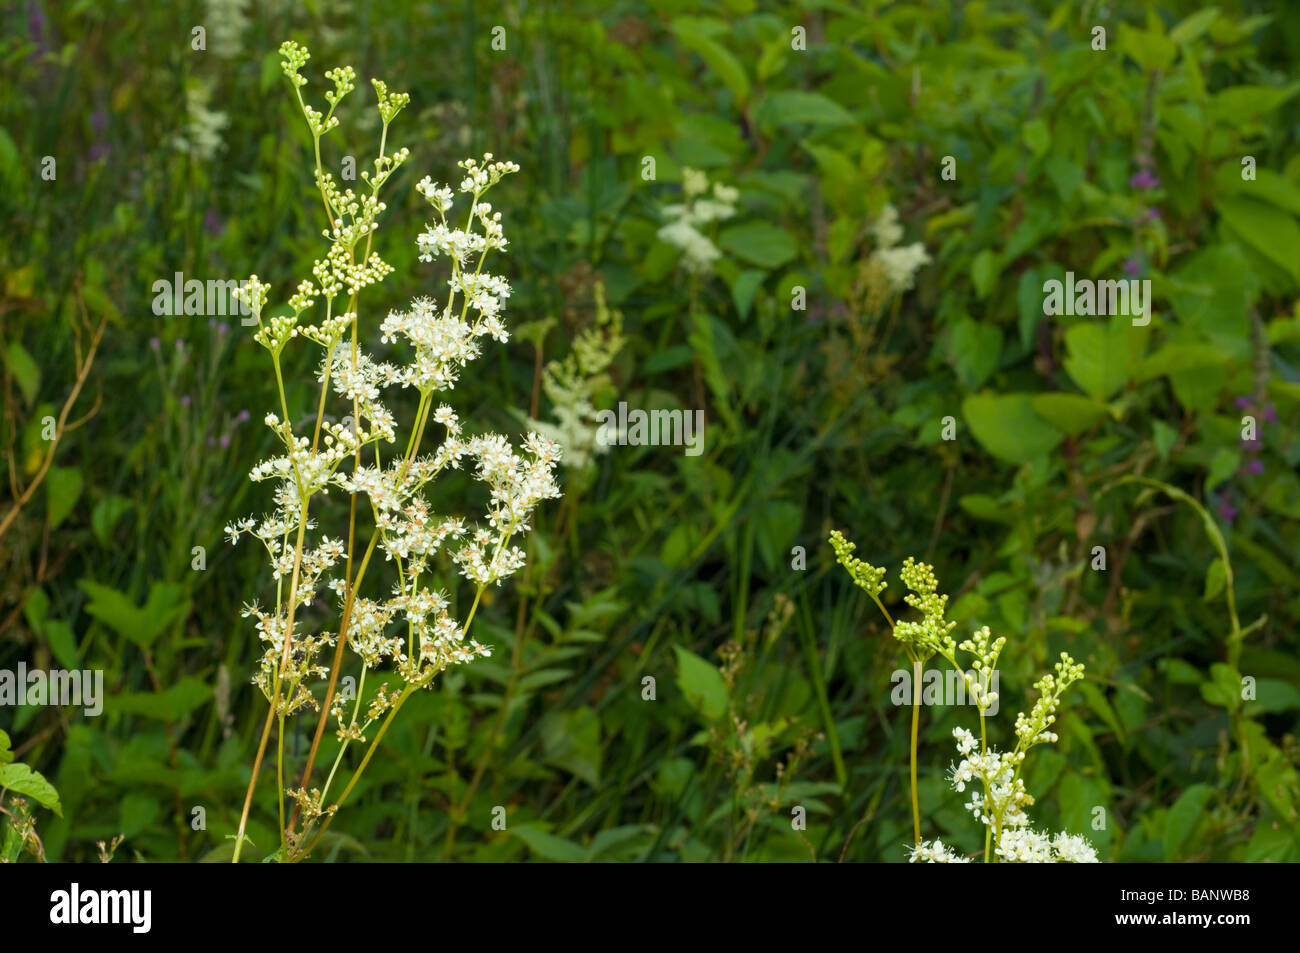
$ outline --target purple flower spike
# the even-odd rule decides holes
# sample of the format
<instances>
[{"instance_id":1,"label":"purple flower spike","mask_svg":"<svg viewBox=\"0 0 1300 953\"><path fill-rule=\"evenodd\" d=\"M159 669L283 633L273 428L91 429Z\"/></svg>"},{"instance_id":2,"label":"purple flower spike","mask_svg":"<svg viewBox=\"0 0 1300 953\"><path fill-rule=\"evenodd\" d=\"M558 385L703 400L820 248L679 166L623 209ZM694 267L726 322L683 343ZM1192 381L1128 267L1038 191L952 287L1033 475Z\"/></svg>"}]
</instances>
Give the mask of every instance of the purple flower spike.
<instances>
[{"instance_id":1,"label":"purple flower spike","mask_svg":"<svg viewBox=\"0 0 1300 953\"><path fill-rule=\"evenodd\" d=\"M1248 397L1244 396L1240 396L1234 400L1236 408L1243 410L1247 409L1250 405L1250 401Z\"/></svg>"},{"instance_id":2,"label":"purple flower spike","mask_svg":"<svg viewBox=\"0 0 1300 953\"><path fill-rule=\"evenodd\" d=\"M191 399L189 395L182 395L180 402L183 407L190 407Z\"/></svg>"},{"instance_id":3,"label":"purple flower spike","mask_svg":"<svg viewBox=\"0 0 1300 953\"><path fill-rule=\"evenodd\" d=\"M1271 403L1266 406L1264 413L1264 418L1267 422L1274 423L1277 419L1276 411Z\"/></svg>"},{"instance_id":4,"label":"purple flower spike","mask_svg":"<svg viewBox=\"0 0 1300 953\"><path fill-rule=\"evenodd\" d=\"M149 345L153 350L158 351L160 350L160 339L157 337L152 337L149 341Z\"/></svg>"},{"instance_id":5,"label":"purple flower spike","mask_svg":"<svg viewBox=\"0 0 1300 953\"><path fill-rule=\"evenodd\" d=\"M1130 188L1143 191L1158 188L1160 184L1160 179L1147 169L1142 169L1132 176L1129 183Z\"/></svg>"},{"instance_id":6,"label":"purple flower spike","mask_svg":"<svg viewBox=\"0 0 1300 953\"><path fill-rule=\"evenodd\" d=\"M1141 268L1139 260L1136 256L1131 256L1124 262L1124 270L1126 274L1134 276L1140 273Z\"/></svg>"},{"instance_id":7,"label":"purple flower spike","mask_svg":"<svg viewBox=\"0 0 1300 953\"><path fill-rule=\"evenodd\" d=\"M1248 464L1247 469L1248 472L1253 475L1258 475L1262 473L1264 469L1262 461L1258 459L1254 459Z\"/></svg>"},{"instance_id":8,"label":"purple flower spike","mask_svg":"<svg viewBox=\"0 0 1300 953\"><path fill-rule=\"evenodd\" d=\"M221 449L228 449L231 442L231 437L227 434L223 434L219 440L219 445Z\"/></svg>"},{"instance_id":9,"label":"purple flower spike","mask_svg":"<svg viewBox=\"0 0 1300 953\"><path fill-rule=\"evenodd\" d=\"M1226 522L1230 524L1234 521L1238 511L1235 507L1224 498L1221 498L1217 507L1220 517Z\"/></svg>"}]
</instances>

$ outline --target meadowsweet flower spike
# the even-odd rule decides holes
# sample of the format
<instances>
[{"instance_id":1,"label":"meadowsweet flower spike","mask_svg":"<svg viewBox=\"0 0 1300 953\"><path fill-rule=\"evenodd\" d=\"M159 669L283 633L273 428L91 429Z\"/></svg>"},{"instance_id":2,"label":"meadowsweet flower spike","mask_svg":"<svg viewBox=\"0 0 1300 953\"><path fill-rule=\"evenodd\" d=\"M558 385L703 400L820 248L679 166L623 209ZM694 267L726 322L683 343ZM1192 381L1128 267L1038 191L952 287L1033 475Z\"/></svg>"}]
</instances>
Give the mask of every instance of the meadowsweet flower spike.
<instances>
[{"instance_id":1,"label":"meadowsweet flower spike","mask_svg":"<svg viewBox=\"0 0 1300 953\"><path fill-rule=\"evenodd\" d=\"M1063 652L1057 664L1033 686L1039 695L1029 714L1018 713L1015 725L1017 744L1011 752L1001 752L986 745L985 717L999 695L990 687L1006 637L994 637L986 625L958 644L949 634L956 624L944 620L948 596L939 593L933 567L908 557L899 574L910 591L903 599L921 614L921 620L894 622L877 597L884 588L884 572L851 555L856 547L836 530L829 537L837 558L857 584L870 593L913 663L914 688L911 741L911 787L915 843L907 850L910 862L961 863L970 861L939 840L922 841L917 788L917 747L921 681L926 660L937 653L959 673L976 706L980 724L979 738L965 728L954 728L953 735L960 761L949 770L948 779L957 793L972 787L966 807L985 828L985 862L1099 862L1095 851L1085 838L1063 832L1053 836L1031 830L1025 808L1035 803L1022 777L1027 752L1033 746L1058 740L1052 729L1064 691L1084 677L1084 666ZM969 670L957 660L957 650L970 654Z\"/></svg>"},{"instance_id":2,"label":"meadowsweet flower spike","mask_svg":"<svg viewBox=\"0 0 1300 953\"><path fill-rule=\"evenodd\" d=\"M322 114L301 99L308 50L289 41L280 48L285 69L314 142L316 183L327 219L327 250L288 300L288 313L264 314L271 288L253 276L243 293L259 326L253 338L270 353L279 404L263 418L279 445L277 453L251 468L250 479L272 484L270 513L233 520L225 529L232 544L249 535L267 551L274 602L246 605L264 650L253 680L270 703L237 835L234 859L238 861L259 770L273 726L278 728L277 765L281 843L276 859L293 862L307 855L345 801L401 706L444 670L491 654L469 633L486 588L499 585L525 565L525 552L516 542L531 529L535 508L562 495L554 474L562 453L556 444L534 432L517 448L501 433L469 433L441 394L453 390L463 369L481 354L485 341L509 339L502 311L511 292L507 280L483 270L489 254L507 248L502 219L483 196L518 165L491 156L461 161L460 193L469 199L462 227L447 224L456 193L425 178L416 189L436 210L439 221L415 238L422 262L443 258L450 272L441 296L416 296L408 309L375 322L360 305L362 292L394 271L372 248L382 212L381 189L410 152L387 150L388 125L410 98L373 81L383 125L374 174L364 173L361 193L341 189L320 162L321 138L338 125L334 108L355 86L355 72L347 66L326 72L334 87L324 95L330 109ZM434 510L429 491L440 474L463 468L489 489L480 517L449 513L444 498ZM281 356L291 347L313 350L318 391L309 404L306 429L301 429L302 408L290 409ZM283 740L288 716L319 710L316 731L298 786L288 785ZM331 721L341 746L322 788L309 784L321 735ZM385 398L404 390L414 392L415 413L401 443L399 420ZM340 793L332 788L351 744L369 744L359 766ZM358 669L355 693L344 696L334 689L348 657ZM336 605L338 616L298 612L319 602ZM377 326L384 356L365 350L365 339ZM296 807L286 819L286 796Z\"/></svg>"},{"instance_id":3,"label":"meadowsweet flower spike","mask_svg":"<svg viewBox=\"0 0 1300 953\"><path fill-rule=\"evenodd\" d=\"M838 562L846 569L856 585L865 590L875 599L888 586L884 579L885 569L875 567L851 554L856 550L856 545L846 539L840 531L835 530L830 533L830 542L834 550Z\"/></svg>"}]
</instances>

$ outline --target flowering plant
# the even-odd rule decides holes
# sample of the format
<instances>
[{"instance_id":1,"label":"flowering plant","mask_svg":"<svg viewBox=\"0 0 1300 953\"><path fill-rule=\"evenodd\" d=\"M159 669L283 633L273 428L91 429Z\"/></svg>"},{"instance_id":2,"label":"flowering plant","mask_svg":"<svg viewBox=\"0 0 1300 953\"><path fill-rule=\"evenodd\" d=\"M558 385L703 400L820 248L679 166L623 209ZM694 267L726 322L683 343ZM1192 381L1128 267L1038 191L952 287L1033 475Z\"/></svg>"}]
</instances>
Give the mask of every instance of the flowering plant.
<instances>
[{"instance_id":1,"label":"flowering plant","mask_svg":"<svg viewBox=\"0 0 1300 953\"><path fill-rule=\"evenodd\" d=\"M925 663L937 653L959 673L978 711L980 731L978 742L971 731L957 727L953 733L961 762L948 774L955 791L964 792L967 784L979 783L966 807L985 827L984 861L1022 862L1097 862L1096 852L1085 838L1063 832L1053 836L1031 830L1024 808L1035 803L1021 776L1029 748L1058 740L1051 728L1064 692L1084 676L1084 666L1063 652L1053 674L1045 674L1033 687L1040 694L1028 715L1018 713L1015 726L1017 742L1012 752L1001 752L987 745L985 715L999 697L991 688L1005 637L992 638L987 625L959 644L949 634L957 623L944 620L948 596L940 593L932 567L908 557L899 574L911 592L903 598L922 615L920 621L894 621L879 598L886 586L885 571L852 555L857 546L834 530L829 537L838 561L879 608L914 666L910 764L914 841L908 857L913 862L969 862L939 840L921 840L917 778L917 747L921 685ZM970 672L956 661L958 649L972 656Z\"/></svg>"},{"instance_id":2,"label":"flowering plant","mask_svg":"<svg viewBox=\"0 0 1300 953\"><path fill-rule=\"evenodd\" d=\"M531 514L539 502L561 496L553 473L561 451L552 441L531 433L519 454L502 434L467 435L450 405L435 402L435 394L453 389L462 369L480 354L483 339L508 340L500 314L511 289L505 279L483 272L487 254L507 247L499 214L482 197L517 166L511 162L466 159L458 191L471 198L463 227L449 223L455 192L426 178L415 187L434 209L437 220L416 238L422 262L445 256L452 268L445 304L423 296L381 321L380 344L400 344L406 363L378 359L359 346L358 293L393 271L370 247L383 204L379 191L408 156L408 149L387 152L388 125L410 98L373 79L383 129L373 172L361 173L368 190L342 190L321 164L321 139L338 125L336 106L355 86L351 67L330 70L324 115L303 101L305 48L286 41L280 55L315 144L315 179L327 217L328 250L281 310L266 311L269 287L252 276L243 294L259 327L253 338L271 354L280 410L264 416L282 451L252 468L251 479L275 483L274 508L267 517L239 519L226 528L232 542L249 535L265 547L271 566L275 603L263 609L255 600L243 612L254 619L265 650L253 679L270 703L235 839L233 860L239 860L255 786L273 726L278 730L276 755L281 841L276 859L293 862L307 856L352 790L404 701L449 667L490 653L468 634L484 591L519 570L525 558L514 538L529 531ZM296 432L285 389L282 356L289 344L305 341L320 349L319 393L309 434ZM468 460L477 464L473 475L491 491L482 524L434 511L427 494L436 477ZM285 719L308 708L320 710L316 730L298 788L286 788L284 749ZM398 420L380 398L384 388L413 389L419 397L404 451L386 457L383 447L397 442ZM332 717L340 747L322 788L308 788L322 735ZM377 548L396 573L386 594L362 595L366 574ZM301 618L324 588L340 609L338 621L317 628ZM337 511L324 507L331 488L348 497L346 529L335 537L316 530ZM329 794L350 744L367 744L361 762L336 800ZM356 692L337 691L346 646L360 659ZM473 598L463 616L453 593L456 570L472 584ZM366 680L389 664L401 686L391 690L386 680L366 698ZM446 436L432 452L421 453L431 420ZM336 423L325 412L330 397L344 402L351 415ZM318 702L311 682L327 677L323 700ZM357 559L357 542L368 524L369 538ZM296 805L286 820L286 794ZM321 658L332 647L332 664Z\"/></svg>"}]
</instances>

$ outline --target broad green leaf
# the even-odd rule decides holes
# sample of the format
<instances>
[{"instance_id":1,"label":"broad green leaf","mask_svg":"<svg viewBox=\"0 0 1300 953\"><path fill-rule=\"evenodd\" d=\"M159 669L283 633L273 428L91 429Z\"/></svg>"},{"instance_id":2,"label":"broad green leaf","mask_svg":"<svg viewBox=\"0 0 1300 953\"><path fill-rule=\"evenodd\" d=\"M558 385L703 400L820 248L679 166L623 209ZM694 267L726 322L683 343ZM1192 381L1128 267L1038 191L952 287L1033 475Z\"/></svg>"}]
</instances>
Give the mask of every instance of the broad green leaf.
<instances>
[{"instance_id":1,"label":"broad green leaf","mask_svg":"<svg viewBox=\"0 0 1300 953\"><path fill-rule=\"evenodd\" d=\"M1002 395L982 394L969 397L962 403L962 412L977 440L992 454L1002 460L1019 464L1042 457L1056 447L1063 438L1062 433L1033 411L1031 395L1023 394Z\"/></svg>"},{"instance_id":2,"label":"broad green leaf","mask_svg":"<svg viewBox=\"0 0 1300 953\"><path fill-rule=\"evenodd\" d=\"M118 714L131 713L156 718L171 722L180 720L208 701L213 695L212 687L192 676L186 676L163 692L131 692L112 697L107 701L109 710Z\"/></svg>"},{"instance_id":3,"label":"broad green leaf","mask_svg":"<svg viewBox=\"0 0 1300 953\"><path fill-rule=\"evenodd\" d=\"M9 793L30 797L62 818L62 808L58 793L53 786L40 773L21 763L8 763L0 766L0 789L7 789Z\"/></svg>"},{"instance_id":4,"label":"broad green leaf","mask_svg":"<svg viewBox=\"0 0 1300 953\"><path fill-rule=\"evenodd\" d=\"M1141 361L1134 370L1134 378L1143 382L1160 376L1190 372L1197 372L1222 365L1229 359L1223 353L1208 345L1188 344L1168 344Z\"/></svg>"},{"instance_id":5,"label":"broad green leaf","mask_svg":"<svg viewBox=\"0 0 1300 953\"><path fill-rule=\"evenodd\" d=\"M998 327L984 323L978 323L969 317L963 317L952 326L949 343L949 358L963 386L969 390L974 390L984 383L997 367L1002 345L1002 336Z\"/></svg>"},{"instance_id":6,"label":"broad green leaf","mask_svg":"<svg viewBox=\"0 0 1300 953\"><path fill-rule=\"evenodd\" d=\"M971 267L972 282L979 298L983 299L987 297L994 287L1002 266L1001 257L990 249L984 248L973 259Z\"/></svg>"},{"instance_id":7,"label":"broad green leaf","mask_svg":"<svg viewBox=\"0 0 1300 953\"><path fill-rule=\"evenodd\" d=\"M700 55L703 60L731 91L735 97L739 106L744 107L750 95L750 83L742 64L728 49L711 37L700 31L688 20L678 20L673 23L673 29L682 45Z\"/></svg>"},{"instance_id":8,"label":"broad green leaf","mask_svg":"<svg viewBox=\"0 0 1300 953\"><path fill-rule=\"evenodd\" d=\"M553 712L543 718L540 728L546 762L561 768L586 782L594 788L600 785L602 755L600 718L592 708L583 706L571 711Z\"/></svg>"},{"instance_id":9,"label":"broad green leaf","mask_svg":"<svg viewBox=\"0 0 1300 953\"><path fill-rule=\"evenodd\" d=\"M1075 436L1090 428L1106 417L1109 413L1108 406L1083 395L1059 392L1035 394L1030 400L1033 411L1051 423L1065 434Z\"/></svg>"},{"instance_id":10,"label":"broad green leaf","mask_svg":"<svg viewBox=\"0 0 1300 953\"><path fill-rule=\"evenodd\" d=\"M1074 325L1066 333L1067 355L1064 361L1064 366L1071 379L1088 395L1099 401L1107 400L1123 387L1128 378L1131 361L1131 343L1127 336L1131 333L1123 327L1089 322Z\"/></svg>"},{"instance_id":11,"label":"broad green leaf","mask_svg":"<svg viewBox=\"0 0 1300 953\"><path fill-rule=\"evenodd\" d=\"M1183 45L1188 44L1205 33L1219 12L1217 7L1210 7L1189 15L1170 31L1169 39L1176 44Z\"/></svg>"},{"instance_id":12,"label":"broad green leaf","mask_svg":"<svg viewBox=\"0 0 1300 953\"><path fill-rule=\"evenodd\" d=\"M63 620L53 619L46 622L43 635L50 647L52 654L62 667L69 670L80 670L81 660L76 637L70 625Z\"/></svg>"},{"instance_id":13,"label":"broad green leaf","mask_svg":"<svg viewBox=\"0 0 1300 953\"><path fill-rule=\"evenodd\" d=\"M40 588L33 587L28 592L23 604L23 613L26 620L33 631L39 635L43 633L50 604L49 596Z\"/></svg>"},{"instance_id":14,"label":"broad green leaf","mask_svg":"<svg viewBox=\"0 0 1300 953\"><path fill-rule=\"evenodd\" d=\"M1209 602L1223 592L1226 579L1225 565L1222 559L1216 557L1211 563L1206 573L1203 597L1203 601Z\"/></svg>"},{"instance_id":15,"label":"broad green leaf","mask_svg":"<svg viewBox=\"0 0 1300 953\"><path fill-rule=\"evenodd\" d=\"M1204 810L1214 793L1210 786L1203 784L1193 784L1185 789L1167 813L1163 842L1163 857L1166 862L1171 862L1180 858L1181 852L1204 814Z\"/></svg>"},{"instance_id":16,"label":"broad green leaf","mask_svg":"<svg viewBox=\"0 0 1300 953\"><path fill-rule=\"evenodd\" d=\"M856 124L854 116L837 103L818 93L795 90L785 90L767 94L758 104L756 112L760 122L781 126L806 124L834 126Z\"/></svg>"},{"instance_id":17,"label":"broad green leaf","mask_svg":"<svg viewBox=\"0 0 1300 953\"><path fill-rule=\"evenodd\" d=\"M143 607L138 607L124 594L110 587L88 580L82 580L77 584L92 598L85 608L88 613L143 649L147 649L161 633L178 619L188 614L191 602L183 599L183 589L176 583L156 583L151 586L148 599Z\"/></svg>"},{"instance_id":18,"label":"broad green leaf","mask_svg":"<svg viewBox=\"0 0 1300 953\"><path fill-rule=\"evenodd\" d=\"M679 646L673 646L678 662L678 685L689 704L707 720L715 720L725 714L728 704L728 689L718 669L690 651Z\"/></svg>"},{"instance_id":19,"label":"broad green leaf","mask_svg":"<svg viewBox=\"0 0 1300 953\"><path fill-rule=\"evenodd\" d=\"M6 353L7 366L17 383L28 406L33 404L39 388L40 376L39 367L19 341L15 340L10 343Z\"/></svg>"},{"instance_id":20,"label":"broad green leaf","mask_svg":"<svg viewBox=\"0 0 1300 953\"><path fill-rule=\"evenodd\" d=\"M794 259L798 253L798 246L794 239L782 228L762 222L754 222L725 228L719 235L719 245L743 260L768 270L777 268Z\"/></svg>"},{"instance_id":21,"label":"broad green leaf","mask_svg":"<svg viewBox=\"0 0 1300 953\"><path fill-rule=\"evenodd\" d=\"M51 467L46 476L46 484L48 496L48 516L51 528L57 528L71 512L82 492L83 482L81 471L75 468Z\"/></svg>"},{"instance_id":22,"label":"broad green leaf","mask_svg":"<svg viewBox=\"0 0 1300 953\"><path fill-rule=\"evenodd\" d=\"M1300 83L1284 87L1249 85L1232 86L1221 90L1213 98L1213 111L1218 119L1230 125L1271 112L1276 109L1300 91Z\"/></svg>"},{"instance_id":23,"label":"broad green leaf","mask_svg":"<svg viewBox=\"0 0 1300 953\"><path fill-rule=\"evenodd\" d=\"M114 529L122 517L132 506L131 500L111 493L98 502L92 510L91 525L95 536L101 545L108 546Z\"/></svg>"},{"instance_id":24,"label":"broad green leaf","mask_svg":"<svg viewBox=\"0 0 1300 953\"><path fill-rule=\"evenodd\" d=\"M749 269L740 272L732 283L731 288L733 300L738 314L742 319L747 318L752 306L755 297L767 273L763 270Z\"/></svg>"},{"instance_id":25,"label":"broad green leaf","mask_svg":"<svg viewBox=\"0 0 1300 953\"><path fill-rule=\"evenodd\" d=\"M1216 204L1225 222L1245 241L1267 258L1285 270L1296 282L1300 282L1300 225L1293 216L1271 204L1242 196L1221 197Z\"/></svg>"},{"instance_id":26,"label":"broad green leaf","mask_svg":"<svg viewBox=\"0 0 1300 953\"><path fill-rule=\"evenodd\" d=\"M1034 158L1038 159L1045 155L1051 146L1051 130L1045 121L1040 118L1036 118L1024 124L1021 133L1022 141L1029 147Z\"/></svg>"},{"instance_id":27,"label":"broad green leaf","mask_svg":"<svg viewBox=\"0 0 1300 953\"><path fill-rule=\"evenodd\" d=\"M549 860L574 863L586 861L587 852L582 846L574 842L543 831L531 826L526 825L510 829L510 832L523 841L535 853Z\"/></svg>"}]
</instances>

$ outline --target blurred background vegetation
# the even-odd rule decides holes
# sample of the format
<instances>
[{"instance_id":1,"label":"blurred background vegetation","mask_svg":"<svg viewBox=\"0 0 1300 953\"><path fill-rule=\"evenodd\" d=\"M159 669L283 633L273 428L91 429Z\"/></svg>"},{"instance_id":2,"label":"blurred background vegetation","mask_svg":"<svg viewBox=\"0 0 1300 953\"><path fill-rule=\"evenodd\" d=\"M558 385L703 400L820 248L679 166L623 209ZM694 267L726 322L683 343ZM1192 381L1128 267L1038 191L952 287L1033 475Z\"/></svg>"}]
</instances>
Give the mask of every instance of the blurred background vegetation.
<instances>
[{"instance_id":1,"label":"blurred background vegetation","mask_svg":"<svg viewBox=\"0 0 1300 953\"><path fill-rule=\"evenodd\" d=\"M0 504L0 667L103 668L110 697L102 717L51 707L0 708L15 754L58 788L63 816L38 815L48 859L94 860L96 841L126 835L118 859L227 858L266 702L248 681L259 646L240 610L263 571L257 551L223 543L222 526L265 505L246 473L273 445L259 421L275 395L263 355L237 317L158 317L151 308L157 279L262 277L286 295L321 249L307 138L274 51L288 37L311 46L310 78L343 63L412 95L389 140L408 148L376 246L397 272L371 293L366 325L445 279L416 260L419 178L451 179L457 159L489 151L524 168L492 195L510 234L511 342L490 352L453 394L468 426L520 434L524 415L564 423L566 389L542 385L581 335L621 324L622 346L586 384L595 405L705 409L704 455L667 447L618 447L562 474L567 496L538 525L529 572L495 595L478 634L495 656L447 675L399 718L320 859L901 860L912 835L906 776L908 712L889 701L898 653L875 609L833 564L826 534L841 527L870 562L895 568L907 554L933 562L961 634L985 623L1009 639L993 741L1005 741L1034 677L1065 649L1089 667L1054 745L1031 763L1036 821L1088 835L1106 860L1299 860L1300 568L1300 148L1300 20L1291 4L964 2L292 2L159 4L6 0L0 42L0 326L6 493ZM974 852L980 832L945 781L953 726L971 724L971 708L925 710L920 785L925 834ZM1042 282L1065 274L1151 279L1154 321L1042 315ZM732 215L705 229L720 257L696 271L662 235L689 168L738 193ZM878 224L887 204L929 257L909 290L890 284ZM377 125L369 86L359 83L325 163L367 154ZM249 831L259 848L276 843L274 800L264 780ZM304 719L288 750L301 765L314 719ZM508 831L490 829L492 806L508 807ZM1184 500L1124 477L1155 480L1188 494ZM808 809L807 831L792 831L793 806ZM891 571L890 611L907 612Z\"/></svg>"}]
</instances>

